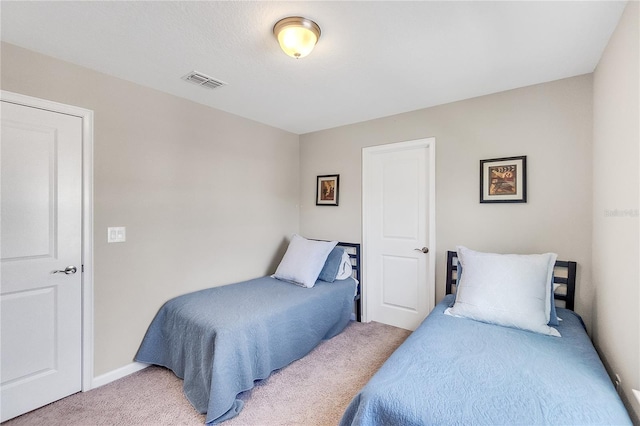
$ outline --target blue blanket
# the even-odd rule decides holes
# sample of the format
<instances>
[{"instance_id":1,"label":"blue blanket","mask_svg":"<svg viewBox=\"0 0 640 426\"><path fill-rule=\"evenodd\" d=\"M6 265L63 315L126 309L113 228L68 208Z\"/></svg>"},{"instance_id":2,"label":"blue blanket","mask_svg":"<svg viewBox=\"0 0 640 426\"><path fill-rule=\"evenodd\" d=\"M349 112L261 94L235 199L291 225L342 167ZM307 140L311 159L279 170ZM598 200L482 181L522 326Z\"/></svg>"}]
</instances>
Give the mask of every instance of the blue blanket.
<instances>
[{"instance_id":1,"label":"blue blanket","mask_svg":"<svg viewBox=\"0 0 640 426\"><path fill-rule=\"evenodd\" d=\"M304 356L322 341L340 333L348 323L351 316L356 283L351 279L329 283L318 281L313 288L304 288L268 277L264 277L245 282L203 290L177 297L169 301L160 309L145 335L135 360L144 363L154 364L170 368L179 377L184 379L184 393L198 412L207 413L206 424L214 424L236 416L242 408L243 402L236 398L238 394L253 387L254 381L268 377L272 371L283 367Z\"/></svg>"},{"instance_id":2,"label":"blue blanket","mask_svg":"<svg viewBox=\"0 0 640 426\"><path fill-rule=\"evenodd\" d=\"M558 316L563 319L558 329L563 337L554 337L443 315L444 311L452 301L452 296L447 296L404 343L397 349L370 381L354 398L342 418L340 425L427 425L450 424L479 425L556 424L575 425L598 424L610 425L631 424L629 417L585 331L580 317L567 309L558 309Z\"/></svg>"}]
</instances>

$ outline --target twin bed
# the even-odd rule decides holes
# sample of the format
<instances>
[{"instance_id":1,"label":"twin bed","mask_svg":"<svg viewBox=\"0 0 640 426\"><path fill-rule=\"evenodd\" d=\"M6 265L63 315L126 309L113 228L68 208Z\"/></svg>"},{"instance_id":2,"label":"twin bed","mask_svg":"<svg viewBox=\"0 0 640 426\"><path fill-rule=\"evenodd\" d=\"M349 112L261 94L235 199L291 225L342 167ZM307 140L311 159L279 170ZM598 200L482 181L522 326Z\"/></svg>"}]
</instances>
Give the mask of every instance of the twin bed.
<instances>
[{"instance_id":1,"label":"twin bed","mask_svg":"<svg viewBox=\"0 0 640 426\"><path fill-rule=\"evenodd\" d=\"M556 262L555 257L533 258L522 256L514 258L485 258L483 252L448 252L447 295L418 328L391 356L369 382L353 399L345 411L340 425L513 424L631 424L630 419L586 333L580 317L572 311L575 285L575 262ZM296 266L310 253L303 251L297 257L289 256L293 241L275 275L192 293L170 300L160 310L149 328L136 357L136 361L168 367L184 381L184 393L198 411L207 414L206 424L215 424L236 416L243 407L238 394L253 387L254 382L306 355L319 343L340 333L353 316L354 299L359 299L360 249L358 244L339 243L322 261L324 266L319 280L317 272L293 286L287 274L278 274L287 257ZM477 279L477 272L491 274L482 269L497 259L512 261L517 274L543 275L549 285L534 292L520 291L514 298L503 300L491 291L510 293L509 285L496 288ZM323 274L330 265L333 269L341 252L342 276ZM505 319L503 303L518 303L520 307ZM565 308L551 309L554 296L565 304ZM491 313L489 317L483 317L487 310L476 311L483 303ZM351 277L345 278L346 259ZM450 294L455 286L457 295Z\"/></svg>"},{"instance_id":2,"label":"twin bed","mask_svg":"<svg viewBox=\"0 0 640 426\"><path fill-rule=\"evenodd\" d=\"M576 262L555 261L553 257L542 260L551 262L551 275L553 283L546 294L566 304L566 308L555 308L557 321L550 319L547 324L528 324L509 319L528 329L517 328L514 324L500 324L505 307L495 294L481 299L474 292L481 289L486 296L493 290L482 283L461 281L461 276L475 271L485 260L482 255L468 262L469 271L458 262L459 251L448 253L447 294L424 321L392 355L362 390L352 400L341 421L340 425L422 425L445 424L524 425L550 424L579 425L595 424L606 425L632 424L585 330L581 318L573 312ZM460 298L451 293L453 287L462 296L465 283L467 292L462 302L474 305L460 316L453 309ZM480 305L496 311L498 315L483 317L474 310ZM522 272L530 273L530 265L526 262L515 262L520 271L510 271L516 275ZM530 319L535 314L528 311L524 314ZM554 329L559 335L543 327Z\"/></svg>"},{"instance_id":3,"label":"twin bed","mask_svg":"<svg viewBox=\"0 0 640 426\"><path fill-rule=\"evenodd\" d=\"M354 300L359 298L360 244L318 242L307 240L295 235L275 275L234 284L211 288L176 297L163 305L150 325L135 359L139 362L167 367L184 380L183 389L187 398L200 413L207 413L206 424L216 424L236 416L243 407L243 401L237 398L239 393L253 388L254 381L267 378L272 371L282 368L307 354L323 340L339 334L349 322L354 312ZM310 258L315 258L310 268L307 264Z\"/></svg>"}]
</instances>

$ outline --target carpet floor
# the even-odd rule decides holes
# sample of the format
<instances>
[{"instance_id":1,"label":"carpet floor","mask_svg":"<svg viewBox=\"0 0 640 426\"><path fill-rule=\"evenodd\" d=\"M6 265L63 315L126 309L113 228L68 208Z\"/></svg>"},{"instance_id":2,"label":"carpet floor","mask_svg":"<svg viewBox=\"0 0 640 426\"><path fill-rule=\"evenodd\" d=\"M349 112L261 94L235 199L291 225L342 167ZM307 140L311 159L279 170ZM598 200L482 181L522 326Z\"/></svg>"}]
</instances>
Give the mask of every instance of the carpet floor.
<instances>
[{"instance_id":1,"label":"carpet floor","mask_svg":"<svg viewBox=\"0 0 640 426\"><path fill-rule=\"evenodd\" d=\"M345 409L353 397L391 354L409 335L409 331L378 323L363 323L351 322L340 335L323 342L307 356L274 373L268 378L257 383L253 389L240 395L245 404L240 415L222 424L226 426L253 425L337 425ZM195 411L182 392L182 382L171 371L160 367L153 366L88 392L75 394L56 402L3 423L3 426L45 425L202 425L206 417Z\"/></svg>"}]
</instances>

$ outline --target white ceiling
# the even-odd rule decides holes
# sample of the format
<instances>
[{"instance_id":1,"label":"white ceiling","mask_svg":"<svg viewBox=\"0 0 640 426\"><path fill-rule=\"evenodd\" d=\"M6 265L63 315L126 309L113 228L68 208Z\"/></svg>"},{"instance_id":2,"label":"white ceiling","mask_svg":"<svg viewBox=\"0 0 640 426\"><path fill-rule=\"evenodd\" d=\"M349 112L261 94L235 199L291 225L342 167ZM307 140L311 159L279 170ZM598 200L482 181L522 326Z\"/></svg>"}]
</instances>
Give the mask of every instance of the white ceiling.
<instances>
[{"instance_id":1,"label":"white ceiling","mask_svg":"<svg viewBox=\"0 0 640 426\"><path fill-rule=\"evenodd\" d=\"M306 2L238 1L164 2L124 1L67 2L1 1L1 40L298 134L320 130L567 77L593 72L627 2L612 1L525 2L487 1L413 1ZM319 24L323 33L312 55L297 61L280 51L271 29L276 21L290 15L306 16ZM180 78L194 69L229 84L211 91L185 82Z\"/></svg>"}]
</instances>

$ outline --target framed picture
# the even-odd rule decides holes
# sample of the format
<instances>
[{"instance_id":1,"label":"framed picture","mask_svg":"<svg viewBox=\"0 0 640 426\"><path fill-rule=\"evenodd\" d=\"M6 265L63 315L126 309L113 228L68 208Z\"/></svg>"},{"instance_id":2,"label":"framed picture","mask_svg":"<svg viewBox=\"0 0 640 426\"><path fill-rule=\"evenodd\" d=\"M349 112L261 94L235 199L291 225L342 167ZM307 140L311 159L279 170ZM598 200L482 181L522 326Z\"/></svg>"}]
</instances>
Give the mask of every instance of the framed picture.
<instances>
[{"instance_id":1,"label":"framed picture","mask_svg":"<svg viewBox=\"0 0 640 426\"><path fill-rule=\"evenodd\" d=\"M338 206L339 194L339 175L325 175L321 176L317 176L316 205Z\"/></svg>"},{"instance_id":2,"label":"framed picture","mask_svg":"<svg viewBox=\"0 0 640 426\"><path fill-rule=\"evenodd\" d=\"M526 161L526 156L513 157L482 160L480 160L480 203L523 203L527 202Z\"/></svg>"}]
</instances>

